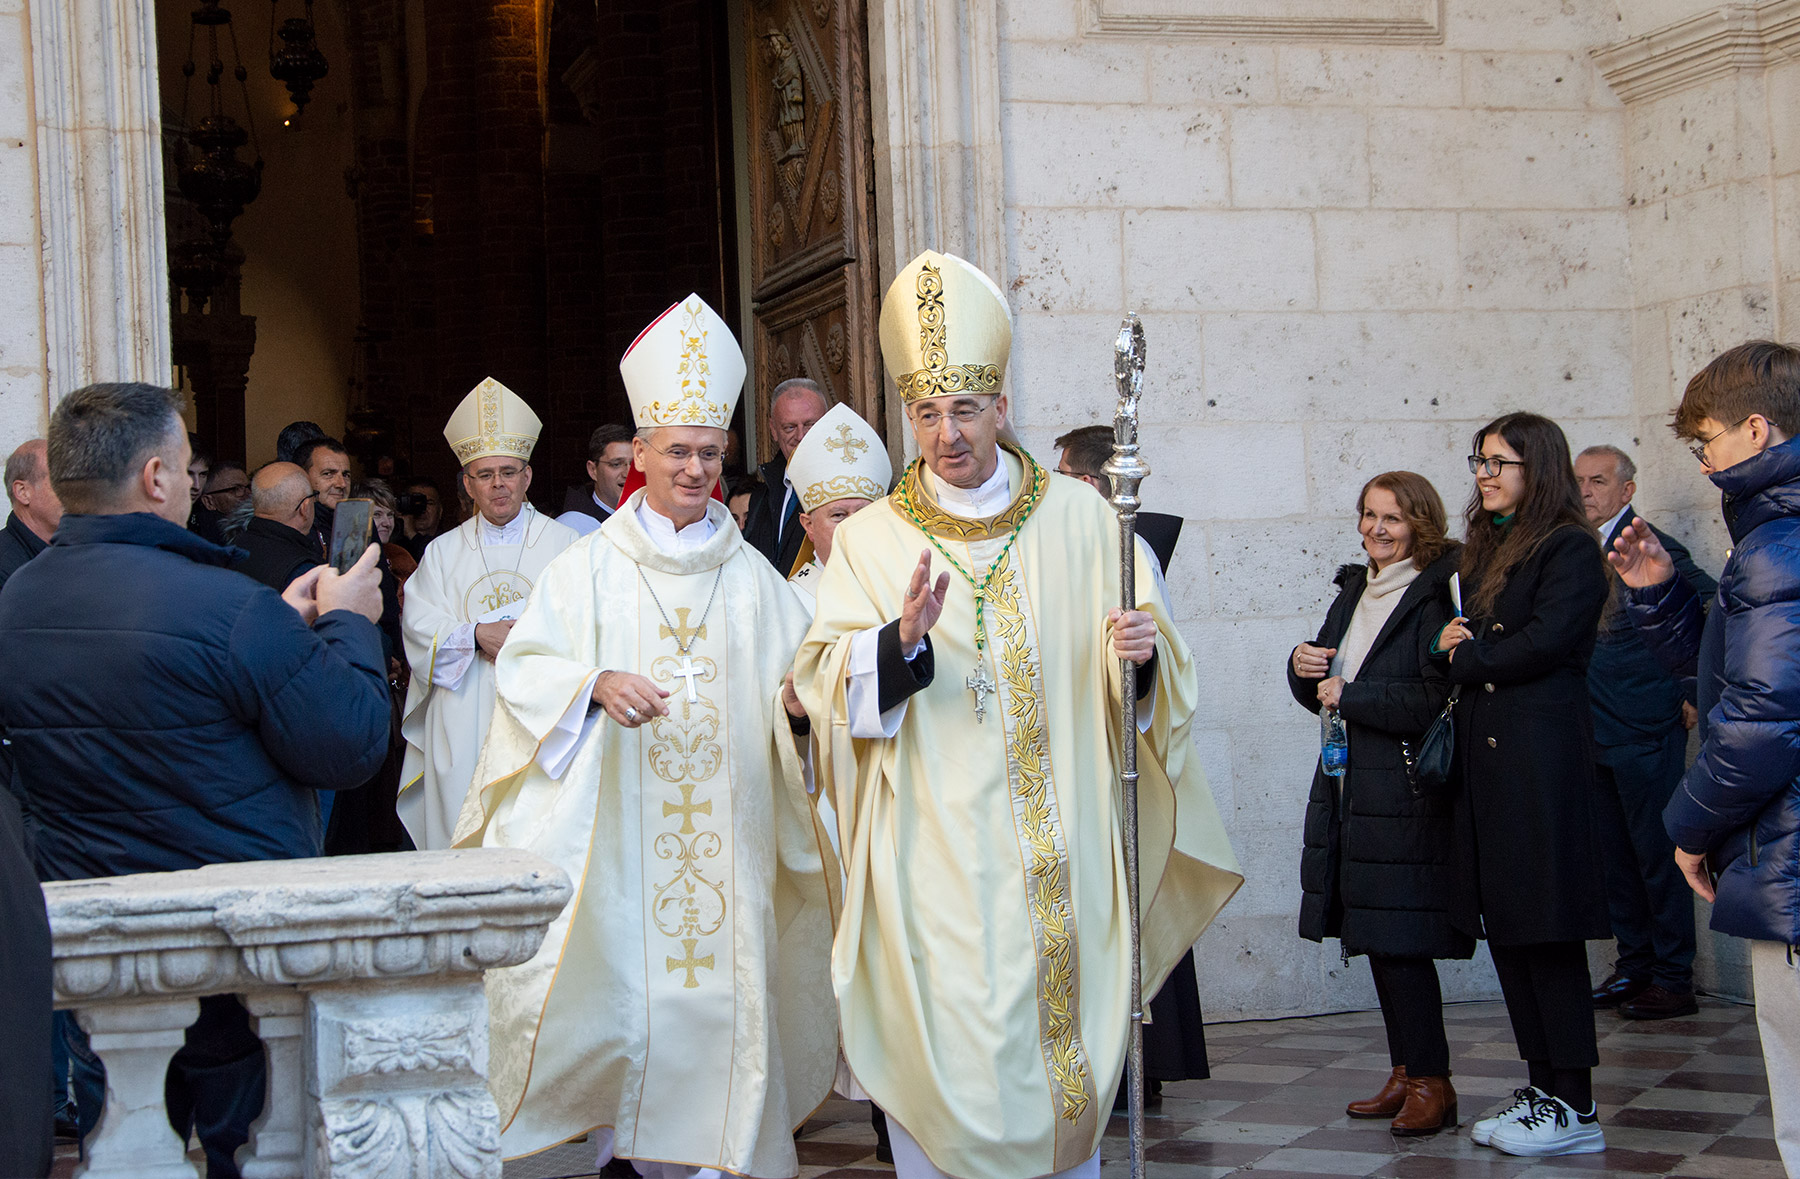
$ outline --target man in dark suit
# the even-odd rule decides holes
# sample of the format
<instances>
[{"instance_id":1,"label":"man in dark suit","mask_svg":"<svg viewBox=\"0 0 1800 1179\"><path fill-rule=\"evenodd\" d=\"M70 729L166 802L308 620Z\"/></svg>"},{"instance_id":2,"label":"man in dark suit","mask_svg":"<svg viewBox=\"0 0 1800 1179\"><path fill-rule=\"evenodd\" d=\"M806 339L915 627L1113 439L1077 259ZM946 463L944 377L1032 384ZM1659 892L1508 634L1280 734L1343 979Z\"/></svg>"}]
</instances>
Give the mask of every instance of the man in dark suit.
<instances>
[{"instance_id":1,"label":"man in dark suit","mask_svg":"<svg viewBox=\"0 0 1800 1179\"><path fill-rule=\"evenodd\" d=\"M1112 490L1110 479L1104 473L1104 465L1112 455L1115 435L1112 427L1096 425L1070 431L1057 438L1054 443L1060 453L1056 472L1085 481L1110 501ZM1157 559L1160 573L1166 573L1184 522L1182 516L1140 511L1137 515L1137 533L1150 548Z\"/></svg>"},{"instance_id":2,"label":"man in dark suit","mask_svg":"<svg viewBox=\"0 0 1800 1179\"><path fill-rule=\"evenodd\" d=\"M251 482L253 517L235 544L245 552L231 567L280 592L310 569L324 563L311 538L317 494L311 488L306 472L295 464L276 461L259 469Z\"/></svg>"},{"instance_id":3,"label":"man in dark suit","mask_svg":"<svg viewBox=\"0 0 1800 1179\"><path fill-rule=\"evenodd\" d=\"M797 376L775 386L769 408L768 431L780 454L761 465L762 487L752 492L743 532L745 541L764 556L784 577L792 573L805 535L798 522L799 498L785 480L786 466L799 442L831 405L817 382Z\"/></svg>"},{"instance_id":4,"label":"man in dark suit","mask_svg":"<svg viewBox=\"0 0 1800 1179\"><path fill-rule=\"evenodd\" d=\"M1697 1008L1691 983L1696 944L1692 898L1679 869L1661 816L1686 767L1687 730L1695 723L1686 687L1654 658L1632 625L1616 583L1588 670L1597 757L1597 832L1607 871L1609 914L1619 953L1612 974L1593 992L1596 1007L1615 1007L1628 1019L1661 1019L1693 1014ZM1621 448L1602 445L1582 451L1574 465L1587 516L1608 548L1634 516L1635 464ZM1705 601L1717 590L1716 581L1696 566L1684 546L1658 529L1652 529L1675 561L1677 571Z\"/></svg>"},{"instance_id":5,"label":"man in dark suit","mask_svg":"<svg viewBox=\"0 0 1800 1179\"><path fill-rule=\"evenodd\" d=\"M20 445L6 461L4 475L11 514L0 534L0 586L25 563L44 550L58 527L63 509L49 481L45 439L32 439Z\"/></svg>"}]
</instances>

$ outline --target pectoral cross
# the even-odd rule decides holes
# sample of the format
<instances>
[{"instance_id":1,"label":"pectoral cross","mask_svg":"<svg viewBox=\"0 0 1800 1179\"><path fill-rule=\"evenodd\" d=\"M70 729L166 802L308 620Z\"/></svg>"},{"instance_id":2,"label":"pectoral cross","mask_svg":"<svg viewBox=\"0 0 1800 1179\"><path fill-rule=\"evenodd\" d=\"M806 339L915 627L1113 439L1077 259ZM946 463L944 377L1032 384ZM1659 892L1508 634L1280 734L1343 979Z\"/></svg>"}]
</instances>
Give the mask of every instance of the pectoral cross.
<instances>
[{"instance_id":1,"label":"pectoral cross","mask_svg":"<svg viewBox=\"0 0 1800 1179\"><path fill-rule=\"evenodd\" d=\"M689 704L697 703L699 699L695 686L695 681L704 674L700 668L694 665L691 655L683 654L681 658L681 667L672 673L672 678L681 678L686 680L686 699ZM699 630L704 631L703 625ZM685 615L685 610L681 612Z\"/></svg>"},{"instance_id":2,"label":"pectoral cross","mask_svg":"<svg viewBox=\"0 0 1800 1179\"><path fill-rule=\"evenodd\" d=\"M974 673L968 676L965 681L966 686L975 694L975 714L978 724L985 723L985 697L995 691L996 686L987 674L985 660L978 663Z\"/></svg>"},{"instance_id":3,"label":"pectoral cross","mask_svg":"<svg viewBox=\"0 0 1800 1179\"><path fill-rule=\"evenodd\" d=\"M681 942L684 948L685 958L679 960L671 956L666 956L666 965L668 974L685 969L687 976L682 986L687 989L698 988L695 971L702 968L711 970L715 968L714 955L710 954L703 957L696 957L694 953L698 938L682 938Z\"/></svg>"},{"instance_id":4,"label":"pectoral cross","mask_svg":"<svg viewBox=\"0 0 1800 1179\"><path fill-rule=\"evenodd\" d=\"M691 610L685 607L678 607L675 611L680 624L672 627L667 625L659 626L659 638L675 638L685 660L686 656L685 648L691 645L695 638L706 638L707 632L704 620L697 626L689 627L688 620Z\"/></svg>"},{"instance_id":5,"label":"pectoral cross","mask_svg":"<svg viewBox=\"0 0 1800 1179\"><path fill-rule=\"evenodd\" d=\"M663 816L668 817L679 814L682 819L681 834L692 834L695 830L692 819L694 814L712 815L711 799L697 804L692 802L692 794L695 787L694 783L685 781L678 784L683 800L680 804L663 802Z\"/></svg>"}]
</instances>

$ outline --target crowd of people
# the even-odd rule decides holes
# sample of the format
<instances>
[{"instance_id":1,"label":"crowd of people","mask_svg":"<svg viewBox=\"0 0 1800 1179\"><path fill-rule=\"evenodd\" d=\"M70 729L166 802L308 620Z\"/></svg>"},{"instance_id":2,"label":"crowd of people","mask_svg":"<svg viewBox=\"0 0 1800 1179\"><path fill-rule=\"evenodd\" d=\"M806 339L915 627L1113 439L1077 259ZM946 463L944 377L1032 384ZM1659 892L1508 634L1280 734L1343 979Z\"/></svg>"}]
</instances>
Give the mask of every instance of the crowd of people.
<instances>
[{"instance_id":1,"label":"crowd of people","mask_svg":"<svg viewBox=\"0 0 1800 1179\"><path fill-rule=\"evenodd\" d=\"M619 363L634 419L593 430L583 480L552 517L529 498L540 421L526 400L490 377L471 389L444 428L457 486L358 468L345 444L305 421L281 431L275 460L254 469L194 453L177 392L139 383L73 390L4 468L12 514L0 538L0 636L16 662L0 696L9 791L0 794L9 1071L0 1172L45 1174L54 1119L78 1142L95 1128L105 1073L76 1020L50 1014L47 929L35 881L175 870L223 862L489 846L525 847L567 871L576 893L531 962L490 974L491 1082L508 1158L586 1136L608 1175L789 1177L797 1172L793 1131L831 1090L870 1103L883 1153L904 1179L1095 1179L1109 1112L1122 1106L1131 973L1117 770L1124 741L1138 746L1148 1088L1207 1075L1193 944L1243 881L1189 739L1201 669L1171 621L1166 587L1182 519L1141 514L1137 607L1120 610L1108 426L1062 434L1052 472L1015 440L1003 383L1012 336L1004 297L960 258L927 251L896 277L880 310L880 345L920 458L897 473L881 433L806 377L771 390L768 461L740 475L732 422L747 366L729 327L696 295L648 325ZM1354 506L1365 561L1343 567L1323 625L1288 656L1288 685L1327 734L1302 816L1299 934L1368 958L1389 1041L1391 1076L1346 1112L1422 1136L1459 1124L1436 962L1490 951L1528 1082L1470 1133L1477 1144L1525 1157L1601 1151L1596 1009L1639 1020L1694 1014L1694 893L1714 901L1713 928L1749 940L1778 1140L1791 1172L1800 1164L1800 617L1800 351L1754 342L1724 353L1690 382L1673 421L1724 496L1734 550L1717 581L1635 510L1636 466L1620 447L1571 449L1548 417L1510 412L1474 433L1460 540L1432 483L1401 469L1368 480ZM264 1100L264 1057L240 1002L208 997L168 1073L168 1117L226 1178ZM374 532L360 558L329 560L346 502L366 500ZM1616 969L1596 987L1585 942L1616 938ZM1137 666L1137 733L1119 720L1123 664Z\"/></svg>"}]
</instances>

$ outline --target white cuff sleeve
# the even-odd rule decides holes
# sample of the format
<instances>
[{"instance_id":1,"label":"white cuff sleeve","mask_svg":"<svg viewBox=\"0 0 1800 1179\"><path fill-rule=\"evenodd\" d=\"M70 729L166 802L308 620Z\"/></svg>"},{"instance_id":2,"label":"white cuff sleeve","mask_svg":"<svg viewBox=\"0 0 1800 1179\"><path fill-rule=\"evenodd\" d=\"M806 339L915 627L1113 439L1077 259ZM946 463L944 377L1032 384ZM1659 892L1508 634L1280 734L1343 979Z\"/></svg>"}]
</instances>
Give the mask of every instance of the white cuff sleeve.
<instances>
[{"instance_id":1,"label":"white cuff sleeve","mask_svg":"<svg viewBox=\"0 0 1800 1179\"><path fill-rule=\"evenodd\" d=\"M1137 728L1140 733L1144 733L1148 731L1154 719L1158 690L1154 680L1147 693L1138 701L1136 713Z\"/></svg>"},{"instance_id":2,"label":"white cuff sleeve","mask_svg":"<svg viewBox=\"0 0 1800 1179\"><path fill-rule=\"evenodd\" d=\"M847 699L851 736L860 739L893 738L906 714L907 701L903 700L885 713L878 712L879 702L878 655L880 627L873 627L859 632L852 638L847 680ZM925 642L922 638L906 656L909 663L924 650Z\"/></svg>"},{"instance_id":3,"label":"white cuff sleeve","mask_svg":"<svg viewBox=\"0 0 1800 1179\"><path fill-rule=\"evenodd\" d=\"M560 778L592 723L604 715L602 710L589 711L594 687L600 673L597 669L587 677L580 692L540 744L536 760L550 778L554 780Z\"/></svg>"},{"instance_id":4,"label":"white cuff sleeve","mask_svg":"<svg viewBox=\"0 0 1800 1179\"><path fill-rule=\"evenodd\" d=\"M476 656L477 649L474 635L475 623L465 623L456 627L439 645L432 665L431 682L435 686L453 690L459 686Z\"/></svg>"}]
</instances>

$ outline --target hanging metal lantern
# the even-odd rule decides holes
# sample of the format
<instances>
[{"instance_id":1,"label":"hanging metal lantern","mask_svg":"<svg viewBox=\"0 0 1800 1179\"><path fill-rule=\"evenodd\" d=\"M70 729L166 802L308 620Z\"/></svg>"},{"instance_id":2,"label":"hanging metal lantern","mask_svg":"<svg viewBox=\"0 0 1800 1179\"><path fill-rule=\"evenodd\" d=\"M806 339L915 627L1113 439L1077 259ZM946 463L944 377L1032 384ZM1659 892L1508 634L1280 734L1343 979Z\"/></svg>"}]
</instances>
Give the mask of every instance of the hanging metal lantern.
<instances>
[{"instance_id":1,"label":"hanging metal lantern","mask_svg":"<svg viewBox=\"0 0 1800 1179\"><path fill-rule=\"evenodd\" d=\"M317 46L316 27L313 17L313 0L304 0L304 16L284 19L277 29L274 11L279 8L280 0L272 0L269 53L271 75L285 85L296 108L294 119L301 115L309 101L315 83L327 75L329 68L327 60ZM278 38L281 43L280 49L275 45Z\"/></svg>"},{"instance_id":2,"label":"hanging metal lantern","mask_svg":"<svg viewBox=\"0 0 1800 1179\"><path fill-rule=\"evenodd\" d=\"M180 125L187 129L176 149L177 183L180 191L207 220L213 237L221 248L230 235L232 223L259 194L264 165L256 135L254 115L247 90L247 73L238 50L230 12L216 0L202 0L192 17L188 58L181 70L186 79ZM192 78L198 73L194 48L200 29L206 29L209 53L205 83L208 95L208 114L192 122L189 117ZM247 122L241 125L225 109L223 80L226 69L220 46L221 29L229 39L235 64L232 70ZM250 145L254 158L249 162L239 159L239 149Z\"/></svg>"}]
</instances>

